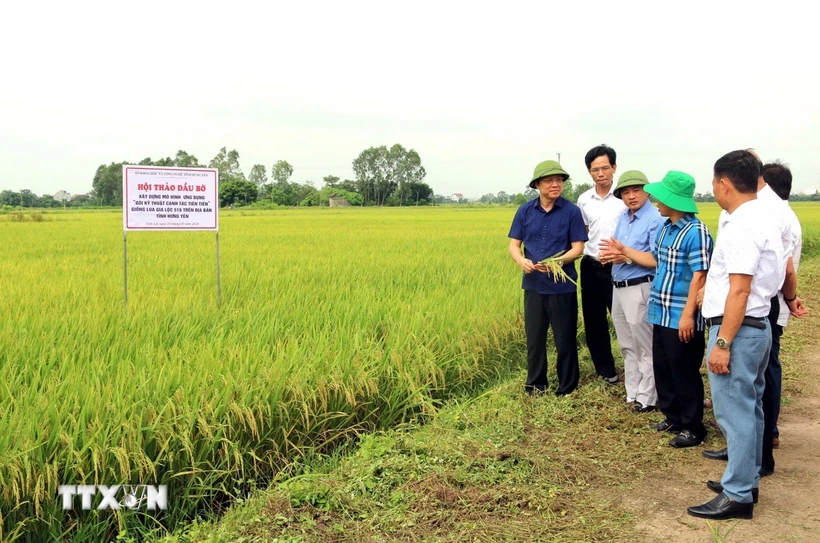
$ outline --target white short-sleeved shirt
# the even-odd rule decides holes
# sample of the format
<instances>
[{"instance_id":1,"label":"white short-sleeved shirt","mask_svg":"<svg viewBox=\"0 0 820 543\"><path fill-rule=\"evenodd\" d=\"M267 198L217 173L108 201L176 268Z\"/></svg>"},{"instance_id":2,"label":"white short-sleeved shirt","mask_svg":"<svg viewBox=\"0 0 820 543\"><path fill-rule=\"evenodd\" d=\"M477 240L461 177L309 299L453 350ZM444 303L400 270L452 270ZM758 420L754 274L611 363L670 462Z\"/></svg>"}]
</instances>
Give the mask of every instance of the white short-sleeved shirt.
<instances>
[{"instance_id":1,"label":"white short-sleeved shirt","mask_svg":"<svg viewBox=\"0 0 820 543\"><path fill-rule=\"evenodd\" d=\"M792 253L786 256L791 256L795 272L797 272L802 252L802 227L797 217L792 208L787 205L788 213L791 219L792 249ZM780 311L777 324L781 326L787 326L790 313L788 306L785 301L782 291L778 293L778 298L780 305Z\"/></svg>"},{"instance_id":2,"label":"white short-sleeved shirt","mask_svg":"<svg viewBox=\"0 0 820 543\"><path fill-rule=\"evenodd\" d=\"M726 218L716 242L706 283L702 311L704 318L713 318L723 315L726 301L730 288L729 274L736 274L752 275L751 291L747 303L745 315L760 318L768 316L772 298L780 289L785 278L785 262L783 246L779 231L772 221L761 220L766 214L771 212L770 207L758 198L744 203Z\"/></svg>"},{"instance_id":3,"label":"white short-sleeved shirt","mask_svg":"<svg viewBox=\"0 0 820 543\"><path fill-rule=\"evenodd\" d=\"M778 229L786 260L793 250L792 222L790 213L793 213L786 202L779 197L766 183L764 187L757 192L757 197L761 204L765 206L766 214L759 220L765 220L771 223ZM722 210L719 217L719 235L724 224L728 220L729 214L724 210ZM784 260L784 270L786 263Z\"/></svg>"},{"instance_id":4,"label":"white short-sleeved shirt","mask_svg":"<svg viewBox=\"0 0 820 543\"><path fill-rule=\"evenodd\" d=\"M598 195L594 186L580 195L577 201L577 205L581 210L584 222L589 229L588 234L589 239L585 245L584 254L599 261L599 244L602 240L611 238L615 231L620 216L627 208L621 199L614 196L613 191L616 183L613 183L609 193L603 199Z\"/></svg>"}]
</instances>

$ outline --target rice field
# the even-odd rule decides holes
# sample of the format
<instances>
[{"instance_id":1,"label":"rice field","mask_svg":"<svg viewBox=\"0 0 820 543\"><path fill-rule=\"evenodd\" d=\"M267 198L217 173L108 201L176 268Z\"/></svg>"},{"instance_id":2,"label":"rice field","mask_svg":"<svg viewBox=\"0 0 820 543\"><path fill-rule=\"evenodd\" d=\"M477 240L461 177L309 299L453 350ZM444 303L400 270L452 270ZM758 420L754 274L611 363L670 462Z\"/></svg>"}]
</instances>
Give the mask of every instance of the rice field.
<instances>
[{"instance_id":1,"label":"rice field","mask_svg":"<svg viewBox=\"0 0 820 543\"><path fill-rule=\"evenodd\" d=\"M429 413L438 399L510 371L520 361L511 355L521 343L519 274L505 251L512 209L436 209L294 210L222 214L220 238L222 305L217 309L214 233L134 232L128 233L128 305L123 307L123 238L120 213L56 213L37 223L0 220L0 242L6 250L0 266L0 384L0 508L5 539L102 541L130 522L152 523L127 510L66 512L59 509L58 484L168 484L170 506L156 522L173 523L240 491L243 480L263 481L308 445L331 445L353 433L391 426L409 417Z\"/></svg>"},{"instance_id":2,"label":"rice field","mask_svg":"<svg viewBox=\"0 0 820 543\"><path fill-rule=\"evenodd\" d=\"M0 541L111 540L122 530L141 533L174 525L274 477L278 470L311 447L330 447L354 435L432 413L442 399L523 368L520 273L507 254L507 235L514 207L487 208L317 209L222 213L220 219L221 307L217 307L214 233L198 232L132 232L128 234L128 305L123 305L123 237L120 213L48 213L41 222L14 222L0 215L0 244L5 248L0 270ZM168 484L169 508L162 512L62 510L56 487L62 484ZM803 223L805 252L816 252L820 231L820 204L794 204ZM702 218L713 229L717 223L718 207L703 204Z\"/></svg>"}]
</instances>

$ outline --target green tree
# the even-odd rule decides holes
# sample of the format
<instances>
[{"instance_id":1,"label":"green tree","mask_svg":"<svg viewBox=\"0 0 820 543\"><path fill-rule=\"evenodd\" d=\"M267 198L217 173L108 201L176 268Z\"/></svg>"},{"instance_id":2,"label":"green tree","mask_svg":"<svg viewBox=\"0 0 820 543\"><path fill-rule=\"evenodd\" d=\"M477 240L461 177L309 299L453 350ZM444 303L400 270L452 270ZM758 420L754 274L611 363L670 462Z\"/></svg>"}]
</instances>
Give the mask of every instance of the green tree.
<instances>
[{"instance_id":1,"label":"green tree","mask_svg":"<svg viewBox=\"0 0 820 543\"><path fill-rule=\"evenodd\" d=\"M389 170L388 175L392 177L396 185L399 198L399 205L404 205L405 201L414 201L408 190L409 183L422 183L426 175L426 170L421 164L421 160L419 154L413 149L408 150L399 144L394 144L388 152L388 165Z\"/></svg>"},{"instance_id":2,"label":"green tree","mask_svg":"<svg viewBox=\"0 0 820 543\"><path fill-rule=\"evenodd\" d=\"M570 179L566 179L563 185L562 196L566 199L573 202L577 201L577 198L573 199L575 195L573 183Z\"/></svg>"},{"instance_id":3,"label":"green tree","mask_svg":"<svg viewBox=\"0 0 820 543\"><path fill-rule=\"evenodd\" d=\"M9 190L3 190L0 194L0 205L7 206L18 206L22 204L22 197L19 193Z\"/></svg>"},{"instance_id":4,"label":"green tree","mask_svg":"<svg viewBox=\"0 0 820 543\"><path fill-rule=\"evenodd\" d=\"M376 205L385 205L393 193L397 192L397 197L394 201L401 205L411 197L407 192L408 183L421 183L426 175L426 171L421 164L421 159L416 151L405 149L401 144L394 144L389 150L386 146L372 147L361 152L359 156L353 161L353 170L356 176L357 191L364 196L365 203L372 201Z\"/></svg>"},{"instance_id":5,"label":"green tree","mask_svg":"<svg viewBox=\"0 0 820 543\"><path fill-rule=\"evenodd\" d=\"M522 193L519 193L515 195L513 200L513 204L518 206L522 205L528 201L526 196Z\"/></svg>"},{"instance_id":6,"label":"green tree","mask_svg":"<svg viewBox=\"0 0 820 543\"><path fill-rule=\"evenodd\" d=\"M44 194L38 200L35 207L51 208L56 207L60 207L61 203L55 200L52 195Z\"/></svg>"},{"instance_id":7,"label":"green tree","mask_svg":"<svg viewBox=\"0 0 820 543\"><path fill-rule=\"evenodd\" d=\"M314 185L312 181L308 181L303 184L293 184L294 186L295 199L291 205L298 205L312 194L318 192Z\"/></svg>"},{"instance_id":8,"label":"green tree","mask_svg":"<svg viewBox=\"0 0 820 543\"><path fill-rule=\"evenodd\" d=\"M334 187L326 187L312 193L300 202L299 206L328 206L330 197L334 195L345 199L353 206L361 205L363 200L361 195L355 192L348 191Z\"/></svg>"},{"instance_id":9,"label":"green tree","mask_svg":"<svg viewBox=\"0 0 820 543\"><path fill-rule=\"evenodd\" d=\"M578 199L581 195L592 187L592 183L581 183L574 187L572 196L568 199L574 203L576 203Z\"/></svg>"},{"instance_id":10,"label":"green tree","mask_svg":"<svg viewBox=\"0 0 820 543\"><path fill-rule=\"evenodd\" d=\"M411 181L406 183L403 191L407 198L404 202L409 205L427 205L431 203L434 196L433 189L425 183L416 181Z\"/></svg>"},{"instance_id":11,"label":"green tree","mask_svg":"<svg viewBox=\"0 0 820 543\"><path fill-rule=\"evenodd\" d=\"M294 171L293 167L285 160L278 160L272 167L271 176L275 183L274 182L276 188L283 189L288 182Z\"/></svg>"},{"instance_id":12,"label":"green tree","mask_svg":"<svg viewBox=\"0 0 820 543\"><path fill-rule=\"evenodd\" d=\"M246 205L256 201L258 192L257 186L252 182L242 179L233 179L235 180L220 183L219 190L220 205L223 207L234 204L239 204Z\"/></svg>"},{"instance_id":13,"label":"green tree","mask_svg":"<svg viewBox=\"0 0 820 543\"><path fill-rule=\"evenodd\" d=\"M267 183L268 180L265 166L261 164L257 164L252 167L250 172L248 180L256 185L257 188L261 190Z\"/></svg>"},{"instance_id":14,"label":"green tree","mask_svg":"<svg viewBox=\"0 0 820 543\"><path fill-rule=\"evenodd\" d=\"M92 204L92 200L90 196L86 194L82 194L78 195L74 195L71 199L69 203L69 207L84 207Z\"/></svg>"},{"instance_id":15,"label":"green tree","mask_svg":"<svg viewBox=\"0 0 820 543\"><path fill-rule=\"evenodd\" d=\"M99 165L92 181L92 193L94 198L101 205L107 206L122 205L122 166L128 162L121 162L115 163L113 162L108 165Z\"/></svg>"},{"instance_id":16,"label":"green tree","mask_svg":"<svg viewBox=\"0 0 820 543\"><path fill-rule=\"evenodd\" d=\"M195 168L199 168L203 167L195 156L190 154L183 150L178 150L174 159L173 160L173 165L179 167Z\"/></svg>"},{"instance_id":17,"label":"green tree","mask_svg":"<svg viewBox=\"0 0 820 543\"><path fill-rule=\"evenodd\" d=\"M340 180L341 179L337 176L329 175L323 178L324 185L327 187L335 187L339 184Z\"/></svg>"},{"instance_id":18,"label":"green tree","mask_svg":"<svg viewBox=\"0 0 820 543\"><path fill-rule=\"evenodd\" d=\"M385 146L377 147L372 147L362 151L352 164L354 173L356 177L357 190L364 198L363 202L366 204L372 201L377 205L382 205L392 190L385 180L387 148Z\"/></svg>"},{"instance_id":19,"label":"green tree","mask_svg":"<svg viewBox=\"0 0 820 543\"><path fill-rule=\"evenodd\" d=\"M523 193L525 197L526 197L528 201L537 198L539 194L537 190L532 188L527 188Z\"/></svg>"},{"instance_id":20,"label":"green tree","mask_svg":"<svg viewBox=\"0 0 820 543\"><path fill-rule=\"evenodd\" d=\"M210 162L208 167L217 169L219 173L219 181L220 185L224 182L239 180L246 180L239 163L239 154L235 149L227 153L226 147L222 147L216 156Z\"/></svg>"},{"instance_id":21,"label":"green tree","mask_svg":"<svg viewBox=\"0 0 820 543\"><path fill-rule=\"evenodd\" d=\"M352 180L346 179L340 183L334 188L337 188L349 192L357 192L357 187L356 182Z\"/></svg>"}]
</instances>

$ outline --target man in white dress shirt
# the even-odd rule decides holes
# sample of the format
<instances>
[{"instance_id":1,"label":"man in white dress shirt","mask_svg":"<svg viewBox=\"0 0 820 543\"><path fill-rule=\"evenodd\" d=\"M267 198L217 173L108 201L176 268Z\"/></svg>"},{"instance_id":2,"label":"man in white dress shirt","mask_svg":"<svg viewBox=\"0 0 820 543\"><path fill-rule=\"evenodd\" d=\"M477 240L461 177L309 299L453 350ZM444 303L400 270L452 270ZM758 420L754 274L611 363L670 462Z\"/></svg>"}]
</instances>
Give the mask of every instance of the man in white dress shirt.
<instances>
[{"instance_id":1,"label":"man in white dress shirt","mask_svg":"<svg viewBox=\"0 0 820 543\"><path fill-rule=\"evenodd\" d=\"M617 384L618 377L612 352L607 315L612 309L613 288L611 272L613 263L601 261L599 244L602 240L612 238L619 218L627 209L622 200L613 195L613 180L617 167L615 150L603 144L590 149L585 157L585 163L594 185L578 197L577 204L581 211L589 239L584 248L584 255L580 264L580 280L583 318L586 342L597 374L609 384ZM634 401L633 397L626 401Z\"/></svg>"},{"instance_id":2,"label":"man in white dress shirt","mask_svg":"<svg viewBox=\"0 0 820 543\"><path fill-rule=\"evenodd\" d=\"M779 444L779 436L777 430L777 424L780 408L782 381L782 369L779 357L780 347L780 339L783 333L783 327L787 325L790 312L801 318L806 312L796 292L797 286L796 275L802 250L802 228L794 212L788 205L788 198L791 190L792 174L786 166L778 162L764 164L762 171L762 178L766 187L782 201L782 208L790 224L789 230L791 237L789 245L787 272L787 279L782 289L772 301L772 308L769 317L772 328L772 345L765 377L766 381L763 399L764 420L763 453L761 475L774 473L775 463L773 452L775 441ZM758 194L762 194L764 190L760 190Z\"/></svg>"},{"instance_id":3,"label":"man in white dress shirt","mask_svg":"<svg viewBox=\"0 0 820 543\"><path fill-rule=\"evenodd\" d=\"M764 374L771 346L771 331L768 316L772 299L783 285L785 277L785 257L779 231L770 221L760 220L770 211L758 199L758 181L761 171L760 160L748 150L728 152L715 163L712 183L716 201L729 214L718 236L705 286L702 313L709 327L707 359L715 416L727 439L728 463L720 483L710 482L709 488L720 493L712 501L687 509L690 515L708 519L753 518L753 502L757 498L762 458Z\"/></svg>"}]
</instances>

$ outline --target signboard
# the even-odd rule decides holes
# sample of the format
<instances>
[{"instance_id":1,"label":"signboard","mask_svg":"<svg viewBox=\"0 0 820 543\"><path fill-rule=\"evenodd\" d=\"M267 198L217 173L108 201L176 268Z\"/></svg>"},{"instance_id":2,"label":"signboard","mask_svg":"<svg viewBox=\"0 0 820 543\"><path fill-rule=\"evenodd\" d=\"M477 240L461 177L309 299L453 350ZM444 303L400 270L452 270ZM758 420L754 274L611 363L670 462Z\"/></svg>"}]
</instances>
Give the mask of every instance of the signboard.
<instances>
[{"instance_id":1,"label":"signboard","mask_svg":"<svg viewBox=\"0 0 820 543\"><path fill-rule=\"evenodd\" d=\"M205 230L218 231L218 171L214 169L143 166L123 165L123 230Z\"/></svg>"}]
</instances>

